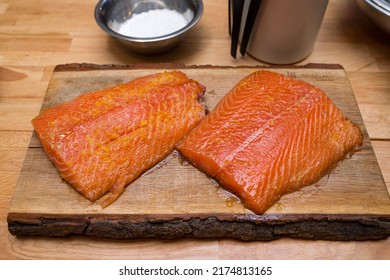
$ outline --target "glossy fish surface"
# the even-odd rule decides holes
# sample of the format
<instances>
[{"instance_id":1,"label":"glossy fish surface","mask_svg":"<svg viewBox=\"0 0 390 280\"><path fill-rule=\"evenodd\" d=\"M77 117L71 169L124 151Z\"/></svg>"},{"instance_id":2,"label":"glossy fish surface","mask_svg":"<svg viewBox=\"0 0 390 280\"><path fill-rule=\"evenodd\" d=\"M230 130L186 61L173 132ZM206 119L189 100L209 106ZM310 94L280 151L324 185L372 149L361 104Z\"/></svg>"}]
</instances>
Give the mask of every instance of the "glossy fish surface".
<instances>
[{"instance_id":1,"label":"glossy fish surface","mask_svg":"<svg viewBox=\"0 0 390 280\"><path fill-rule=\"evenodd\" d=\"M123 191L126 186L137 178L145 171L149 169L169 155L184 135L196 125L205 114L204 105L200 102L206 88L179 71L172 71L145 76L123 84L83 94L70 101L48 108L32 120L34 128L46 153L64 179L84 196L90 200L95 201L103 197L101 203L103 207L112 203Z\"/></svg>"},{"instance_id":2,"label":"glossy fish surface","mask_svg":"<svg viewBox=\"0 0 390 280\"><path fill-rule=\"evenodd\" d=\"M226 189L240 198L245 207L258 214L266 212L281 196L317 182L349 154L357 150L362 144L362 134L360 128L347 119L326 94L320 89L306 82L288 77L271 71L259 70L250 74L237 83L222 99L217 105L177 146L181 154L191 163L210 177L215 179Z\"/></svg>"}]
</instances>

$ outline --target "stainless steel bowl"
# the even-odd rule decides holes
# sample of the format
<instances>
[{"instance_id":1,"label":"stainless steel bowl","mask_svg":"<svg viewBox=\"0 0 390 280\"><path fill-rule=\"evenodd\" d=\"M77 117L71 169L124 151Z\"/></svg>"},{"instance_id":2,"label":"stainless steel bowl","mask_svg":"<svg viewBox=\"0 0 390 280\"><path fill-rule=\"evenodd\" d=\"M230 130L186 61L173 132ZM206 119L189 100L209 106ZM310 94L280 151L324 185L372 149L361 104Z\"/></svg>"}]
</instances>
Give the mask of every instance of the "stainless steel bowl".
<instances>
[{"instance_id":1,"label":"stainless steel bowl","mask_svg":"<svg viewBox=\"0 0 390 280\"><path fill-rule=\"evenodd\" d=\"M357 2L359 6L367 15L370 19L376 23L376 24L390 35L390 0L358 0Z\"/></svg>"},{"instance_id":2,"label":"stainless steel bowl","mask_svg":"<svg viewBox=\"0 0 390 280\"><path fill-rule=\"evenodd\" d=\"M94 14L97 24L108 34L126 45L130 49L135 52L145 54L155 54L164 52L170 49L180 43L190 29L196 25L200 19L203 13L203 4L202 0L118 0L101 0L97 3ZM132 37L120 33L119 27L133 16L142 13L159 9L165 9L174 10L183 15L187 23L184 27L176 31L156 37Z\"/></svg>"}]
</instances>

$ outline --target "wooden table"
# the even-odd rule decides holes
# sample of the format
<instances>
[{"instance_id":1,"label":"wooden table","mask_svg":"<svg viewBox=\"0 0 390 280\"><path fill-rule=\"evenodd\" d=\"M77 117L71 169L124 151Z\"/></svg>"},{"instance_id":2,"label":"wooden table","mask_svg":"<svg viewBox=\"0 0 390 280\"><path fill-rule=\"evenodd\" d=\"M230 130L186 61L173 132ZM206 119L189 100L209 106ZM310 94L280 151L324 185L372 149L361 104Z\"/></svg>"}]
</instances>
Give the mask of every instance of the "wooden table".
<instances>
[{"instance_id":1,"label":"wooden table","mask_svg":"<svg viewBox=\"0 0 390 280\"><path fill-rule=\"evenodd\" d=\"M16 237L9 234L7 227L7 213L33 130L30 121L39 111L53 70L55 65L69 63L124 64L169 62L202 65L206 64L235 66L242 65L265 65L248 56L233 59L230 55L230 40L227 23L227 0L204 1L205 7L204 14L200 22L188 35L179 47L168 53L149 57L137 55L130 52L116 41L108 37L96 24L93 17L93 11L97 1L85 0L31 1L27 6L23 0L0 0L0 188L0 259L209 259L390 259L390 239L378 241L348 242L315 241L291 239L282 239L270 242L241 242L233 240L201 240L189 239L173 241L161 240L140 240L120 241L83 237L52 238L38 237ZM390 189L390 36L379 30L359 9L355 1L339 1L331 0L329 4L319 36L312 54L299 64L314 63L339 63L345 68L364 120L388 189Z\"/></svg>"}]
</instances>

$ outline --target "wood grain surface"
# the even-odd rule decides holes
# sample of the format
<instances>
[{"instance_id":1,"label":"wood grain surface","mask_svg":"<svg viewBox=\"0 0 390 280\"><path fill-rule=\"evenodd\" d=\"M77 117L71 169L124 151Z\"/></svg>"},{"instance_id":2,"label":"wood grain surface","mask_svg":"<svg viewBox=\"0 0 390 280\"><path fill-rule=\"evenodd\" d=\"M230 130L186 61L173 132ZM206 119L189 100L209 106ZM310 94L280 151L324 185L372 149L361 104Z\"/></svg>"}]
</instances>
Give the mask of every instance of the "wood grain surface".
<instances>
[{"instance_id":1,"label":"wood grain surface","mask_svg":"<svg viewBox=\"0 0 390 280\"><path fill-rule=\"evenodd\" d=\"M131 240L117 240L75 236L63 238L31 237L15 237L8 232L7 217L11 202L29 145L32 132L31 120L39 111L55 66L59 64L76 63L115 64L179 63L189 65L219 65L224 66L265 65L249 56L239 56L234 60L230 55L230 40L227 23L227 4L225 0L204 1L205 8L203 18L179 46L170 52L155 56L143 56L132 53L115 40L107 36L96 24L92 12L97 1L87 0L30 1L27 7L25 1L15 0L0 0L0 159L0 259L222 259L390 259L390 240L349 242L335 241L316 241L285 238L270 242L243 242L231 239ZM390 187L390 36L377 28L359 9L355 0L330 0L313 52L308 58L297 64L318 63L334 63L343 65L350 82L387 187Z\"/></svg>"},{"instance_id":2,"label":"wood grain surface","mask_svg":"<svg viewBox=\"0 0 390 280\"><path fill-rule=\"evenodd\" d=\"M233 238L241 240L270 240L286 237L339 240L363 240L387 238L390 234L390 199L366 129L344 69L340 65L312 64L301 67L270 67L266 68L313 84L324 90L345 115L361 128L364 138L362 149L351 157L344 160L327 176L318 183L293 193L286 195L263 215L256 215L244 208L239 201L191 165L185 164L178 154L173 155L129 185L116 202L103 210L98 201L93 203L81 196L59 176L58 172L46 156L35 133L33 134L23 167L14 194L8 217L9 229L12 234L23 235L63 236L73 234L88 235L111 238L142 238L149 237L172 239L189 237L206 238ZM206 91L204 98L206 110L211 111L222 97L240 80L261 67L182 66L173 64L127 65L114 65L71 64L55 67L41 110L70 100L83 93L123 83L139 77L174 69L182 71L189 77L205 85Z\"/></svg>"}]
</instances>

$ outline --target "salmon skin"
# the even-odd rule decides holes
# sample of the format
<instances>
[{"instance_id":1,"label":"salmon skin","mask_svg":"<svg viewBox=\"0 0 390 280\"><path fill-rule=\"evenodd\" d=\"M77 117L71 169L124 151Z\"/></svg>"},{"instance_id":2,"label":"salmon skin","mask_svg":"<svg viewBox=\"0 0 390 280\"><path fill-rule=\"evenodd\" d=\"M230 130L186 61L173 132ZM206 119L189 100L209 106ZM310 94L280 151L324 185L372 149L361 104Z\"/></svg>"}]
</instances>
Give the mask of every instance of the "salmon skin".
<instances>
[{"instance_id":1,"label":"salmon skin","mask_svg":"<svg viewBox=\"0 0 390 280\"><path fill-rule=\"evenodd\" d=\"M312 184L328 173L339 161L362 145L362 135L360 128L347 119L322 90L306 82L298 80L270 71L261 70L248 75L235 85L208 115L177 145L177 149L188 161L211 177L217 180L226 189L240 198L244 206L258 214L266 212L282 195Z\"/></svg>"},{"instance_id":2,"label":"salmon skin","mask_svg":"<svg viewBox=\"0 0 390 280\"><path fill-rule=\"evenodd\" d=\"M101 205L105 207L113 202L122 192L126 185L138 178L142 173L162 160L174 150L175 144L204 117L205 113L204 107L201 102L201 98L205 91L205 87L199 83L190 79L183 73L179 71L172 71L147 76L116 86L83 94L68 102L49 108L33 119L32 123L44 150L63 178L85 197L92 201L96 201L108 192L101 201Z\"/></svg>"}]
</instances>

